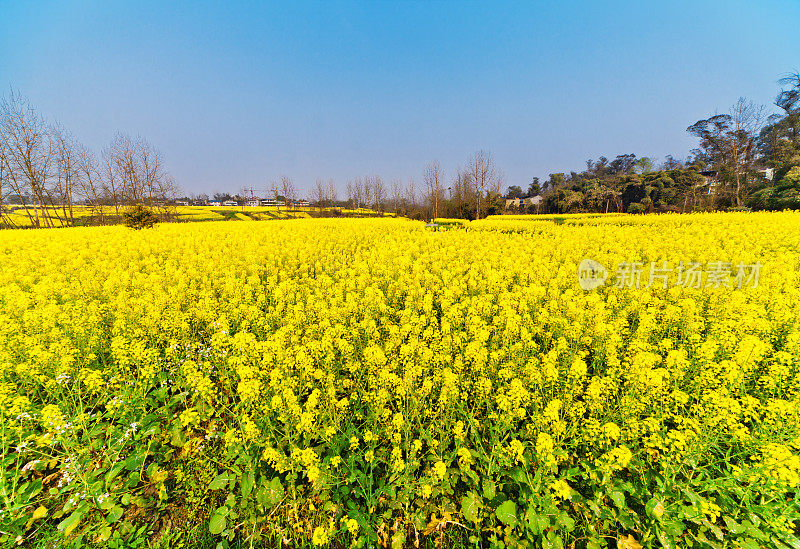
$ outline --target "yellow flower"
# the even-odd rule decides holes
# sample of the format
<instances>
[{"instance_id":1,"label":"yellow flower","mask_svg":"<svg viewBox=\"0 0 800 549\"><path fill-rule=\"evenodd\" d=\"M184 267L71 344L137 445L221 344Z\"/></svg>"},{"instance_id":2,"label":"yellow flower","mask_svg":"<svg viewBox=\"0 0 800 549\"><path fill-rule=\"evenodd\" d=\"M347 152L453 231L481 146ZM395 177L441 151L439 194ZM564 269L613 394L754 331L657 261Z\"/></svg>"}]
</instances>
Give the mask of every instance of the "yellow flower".
<instances>
[{"instance_id":1,"label":"yellow flower","mask_svg":"<svg viewBox=\"0 0 800 549\"><path fill-rule=\"evenodd\" d=\"M562 500L570 500L573 490L563 478L551 484L550 487L553 491L556 497Z\"/></svg>"},{"instance_id":2,"label":"yellow flower","mask_svg":"<svg viewBox=\"0 0 800 549\"><path fill-rule=\"evenodd\" d=\"M317 546L327 545L329 539L328 533L327 529L321 526L319 526L314 529L312 539L313 544Z\"/></svg>"},{"instance_id":3,"label":"yellow flower","mask_svg":"<svg viewBox=\"0 0 800 549\"><path fill-rule=\"evenodd\" d=\"M341 521L347 529L351 535L355 536L358 532L359 528L359 524L355 519L347 517L342 517Z\"/></svg>"},{"instance_id":4,"label":"yellow flower","mask_svg":"<svg viewBox=\"0 0 800 549\"><path fill-rule=\"evenodd\" d=\"M427 499L431 496L432 492L432 487L428 484L423 484L421 490L421 496L425 499Z\"/></svg>"}]
</instances>

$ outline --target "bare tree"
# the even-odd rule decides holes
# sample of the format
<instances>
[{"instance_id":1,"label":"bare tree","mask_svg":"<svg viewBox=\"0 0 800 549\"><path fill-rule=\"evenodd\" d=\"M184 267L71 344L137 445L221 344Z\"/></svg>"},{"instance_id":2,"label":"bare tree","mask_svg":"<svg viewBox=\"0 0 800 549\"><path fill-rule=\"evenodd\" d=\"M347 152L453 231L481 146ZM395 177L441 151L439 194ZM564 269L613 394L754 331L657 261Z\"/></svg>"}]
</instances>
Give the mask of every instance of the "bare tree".
<instances>
[{"instance_id":1,"label":"bare tree","mask_svg":"<svg viewBox=\"0 0 800 549\"><path fill-rule=\"evenodd\" d=\"M407 199L409 203L412 208L416 206L416 184L415 179L411 176L407 190Z\"/></svg>"},{"instance_id":2,"label":"bare tree","mask_svg":"<svg viewBox=\"0 0 800 549\"><path fill-rule=\"evenodd\" d=\"M439 204L443 197L443 186L444 174L437 159L427 165L424 172L424 181L426 186L428 199L432 213L432 218L435 219L439 217Z\"/></svg>"},{"instance_id":3,"label":"bare tree","mask_svg":"<svg viewBox=\"0 0 800 549\"><path fill-rule=\"evenodd\" d=\"M360 182L359 196L360 194L360 203L365 207L370 207L372 200L372 176L366 176L362 181L361 177L356 180Z\"/></svg>"},{"instance_id":4,"label":"bare tree","mask_svg":"<svg viewBox=\"0 0 800 549\"><path fill-rule=\"evenodd\" d=\"M280 203L278 197L280 193L279 185L276 181L271 181L267 190L268 194L272 195L273 199L276 203L278 212L280 212Z\"/></svg>"},{"instance_id":5,"label":"bare tree","mask_svg":"<svg viewBox=\"0 0 800 549\"><path fill-rule=\"evenodd\" d=\"M374 207L378 211L383 211L383 207L386 196L386 188L382 179L379 175L371 176L370 183L370 193Z\"/></svg>"},{"instance_id":6,"label":"bare tree","mask_svg":"<svg viewBox=\"0 0 800 549\"><path fill-rule=\"evenodd\" d=\"M451 196L451 201L456 209L456 216L460 218L464 218L469 207L471 192L471 185L468 173L464 170L458 167L455 175L451 184L452 191Z\"/></svg>"},{"instance_id":7,"label":"bare tree","mask_svg":"<svg viewBox=\"0 0 800 549\"><path fill-rule=\"evenodd\" d=\"M326 196L328 203L331 208L335 207L338 201L338 195L336 187L333 179L332 178L328 180L327 185Z\"/></svg>"},{"instance_id":8,"label":"bare tree","mask_svg":"<svg viewBox=\"0 0 800 549\"><path fill-rule=\"evenodd\" d=\"M179 187L166 171L161 153L143 138L132 139L122 134L116 136L109 147L102 152L102 164L66 130L58 125L50 125L19 95L13 92L0 100L0 202L8 195L13 194L22 205L33 227L53 227L56 221L61 225L72 225L75 220L74 205L82 196L89 206L99 213L100 223L104 222L103 206L113 203L118 217L124 205L138 202L159 208L166 217Z\"/></svg>"},{"instance_id":9,"label":"bare tree","mask_svg":"<svg viewBox=\"0 0 800 549\"><path fill-rule=\"evenodd\" d=\"M320 212L324 210L326 199L326 188L324 183L321 178L317 178L315 184L314 188L312 190L312 202L316 204L320 211Z\"/></svg>"},{"instance_id":10,"label":"bare tree","mask_svg":"<svg viewBox=\"0 0 800 549\"><path fill-rule=\"evenodd\" d=\"M474 154L468 163L466 171L470 182L474 188L476 199L476 219L480 219L481 209L481 202L486 192L497 185L496 172L490 153L480 150Z\"/></svg>"},{"instance_id":11,"label":"bare tree","mask_svg":"<svg viewBox=\"0 0 800 549\"><path fill-rule=\"evenodd\" d=\"M83 197L87 206L97 218L100 224L105 224L105 207L108 202L107 197L105 192L106 186L101 173L101 169L94 154L90 150L80 145L77 152L78 179L77 177L79 194Z\"/></svg>"},{"instance_id":12,"label":"bare tree","mask_svg":"<svg viewBox=\"0 0 800 549\"><path fill-rule=\"evenodd\" d=\"M347 182L348 201L350 202L353 209L358 210L364 205L368 199L367 187L368 185L359 177L354 178L356 179Z\"/></svg>"},{"instance_id":13,"label":"bare tree","mask_svg":"<svg viewBox=\"0 0 800 549\"><path fill-rule=\"evenodd\" d=\"M698 121L686 130L700 139L700 148L695 155L710 161L722 176L722 180L731 183L734 187L732 191L737 206L741 205L743 192L747 189L750 169L752 169L756 159L758 135L766 120L765 108L741 97L732 108L730 114L717 114L707 119Z\"/></svg>"},{"instance_id":14,"label":"bare tree","mask_svg":"<svg viewBox=\"0 0 800 549\"><path fill-rule=\"evenodd\" d=\"M113 205L114 211L118 222L121 218L121 209L123 202L123 198L122 187L115 168L115 161L114 154L111 148L103 149L102 156L102 164L101 168L102 172L101 179L103 186L103 195L106 201Z\"/></svg>"},{"instance_id":15,"label":"bare tree","mask_svg":"<svg viewBox=\"0 0 800 549\"><path fill-rule=\"evenodd\" d=\"M750 172L753 168L757 155L757 142L759 134L767 119L765 106L758 105L741 97L731 109L733 135L732 144L732 155L734 162L735 184L736 184L735 195L737 207L741 205L742 188L747 188Z\"/></svg>"},{"instance_id":16,"label":"bare tree","mask_svg":"<svg viewBox=\"0 0 800 549\"><path fill-rule=\"evenodd\" d=\"M7 162L6 146L6 142L3 136L3 124L0 120L0 225L7 224L9 227L14 225L7 213L5 205L6 197L10 194L9 177L9 170Z\"/></svg>"},{"instance_id":17,"label":"bare tree","mask_svg":"<svg viewBox=\"0 0 800 549\"><path fill-rule=\"evenodd\" d=\"M162 154L142 137L135 139L123 134L117 134L109 147L103 151L104 176L107 187L107 194L113 201L118 216L122 207L137 204L142 204L155 209L165 217L172 215L173 203L179 191L176 181L165 171Z\"/></svg>"},{"instance_id":18,"label":"bare tree","mask_svg":"<svg viewBox=\"0 0 800 549\"><path fill-rule=\"evenodd\" d=\"M393 205L393 213L398 214L400 210L399 209L403 199L402 185L400 180L395 178L391 180L390 186L390 190L391 198Z\"/></svg>"},{"instance_id":19,"label":"bare tree","mask_svg":"<svg viewBox=\"0 0 800 549\"><path fill-rule=\"evenodd\" d=\"M46 210L47 200L47 186L52 173L56 155L49 130L43 118L19 95L12 91L8 98L3 98L0 104L0 120L2 137L5 145L6 183L13 193L19 196L33 227L53 226ZM33 202L33 216L26 206L27 195Z\"/></svg>"},{"instance_id":20,"label":"bare tree","mask_svg":"<svg viewBox=\"0 0 800 549\"><path fill-rule=\"evenodd\" d=\"M356 192L354 183L349 179L346 184L347 200L351 207L355 204L356 196Z\"/></svg>"},{"instance_id":21,"label":"bare tree","mask_svg":"<svg viewBox=\"0 0 800 549\"><path fill-rule=\"evenodd\" d=\"M73 136L66 130L60 127L53 127L52 132L56 153L56 176L53 182L53 193L57 202L60 206L63 216L62 223L74 225L74 213L73 208L75 191L78 186L80 177L79 152L79 147ZM54 212L58 211L54 207Z\"/></svg>"},{"instance_id":22,"label":"bare tree","mask_svg":"<svg viewBox=\"0 0 800 549\"><path fill-rule=\"evenodd\" d=\"M285 175L280 175L280 191L284 198L287 208L296 198L296 189L294 185L293 180L289 177Z\"/></svg>"}]
</instances>

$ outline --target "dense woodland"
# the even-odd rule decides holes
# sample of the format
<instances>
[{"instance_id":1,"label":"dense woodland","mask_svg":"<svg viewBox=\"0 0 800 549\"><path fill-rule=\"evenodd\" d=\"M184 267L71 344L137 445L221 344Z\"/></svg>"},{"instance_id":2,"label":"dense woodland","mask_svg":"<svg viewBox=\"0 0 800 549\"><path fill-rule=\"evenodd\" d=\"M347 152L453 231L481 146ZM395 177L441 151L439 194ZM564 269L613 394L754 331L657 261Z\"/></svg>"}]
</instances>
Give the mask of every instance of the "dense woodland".
<instances>
[{"instance_id":1,"label":"dense woodland","mask_svg":"<svg viewBox=\"0 0 800 549\"><path fill-rule=\"evenodd\" d=\"M499 213L652 212L681 212L738 209L800 209L800 72L779 79L780 90L771 109L741 98L728 112L692 123L686 130L698 140L698 146L683 160L668 155L662 163L651 157L624 154L587 161L584 170L550 174L545 182L534 176L527 187L508 185L489 152L479 150L448 175L436 160L427 165L419 181L384 180L379 174L354 178L346 183L346 194L342 194L333 180L318 179L313 185L303 185L307 198L322 213L334 215L346 208L369 208L413 218L479 218ZM0 223L5 213L22 207L30 218L31 227L74 225L72 206L82 203L93 212L93 223L118 223L126 205L143 204L169 219L171 209L178 203L207 204L213 199L206 195L179 197L179 187L166 170L161 153L146 140L119 134L107 148L96 154L79 143L66 129L46 121L24 98L14 92L0 101ZM290 176L283 175L258 190L241 188L238 193L215 192L213 201L233 200L242 205L256 194L290 203L301 195ZM507 207L507 199L526 199Z\"/></svg>"}]
</instances>

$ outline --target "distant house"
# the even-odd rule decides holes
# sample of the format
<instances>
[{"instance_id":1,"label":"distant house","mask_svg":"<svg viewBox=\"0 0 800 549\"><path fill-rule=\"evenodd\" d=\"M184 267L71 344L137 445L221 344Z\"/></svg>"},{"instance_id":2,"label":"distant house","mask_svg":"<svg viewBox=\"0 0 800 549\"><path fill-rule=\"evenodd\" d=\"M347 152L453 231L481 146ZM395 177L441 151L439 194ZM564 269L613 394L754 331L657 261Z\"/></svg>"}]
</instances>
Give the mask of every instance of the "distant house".
<instances>
[{"instance_id":1,"label":"distant house","mask_svg":"<svg viewBox=\"0 0 800 549\"><path fill-rule=\"evenodd\" d=\"M234 200L228 200L223 202L223 206L224 206L228 207L233 206L233 207L238 206L238 202Z\"/></svg>"},{"instance_id":2,"label":"distant house","mask_svg":"<svg viewBox=\"0 0 800 549\"><path fill-rule=\"evenodd\" d=\"M540 194L533 197L515 198L505 198L505 208L507 209L516 208L521 209L531 205L535 206L539 206L544 198Z\"/></svg>"},{"instance_id":3,"label":"distant house","mask_svg":"<svg viewBox=\"0 0 800 549\"><path fill-rule=\"evenodd\" d=\"M310 206L310 203L307 201L309 200L302 199L302 200L296 201L292 204L295 206L300 207L306 207Z\"/></svg>"},{"instance_id":4,"label":"distant house","mask_svg":"<svg viewBox=\"0 0 800 549\"><path fill-rule=\"evenodd\" d=\"M189 201L181 200L179 200L175 203L179 206L188 206L190 205Z\"/></svg>"},{"instance_id":5,"label":"distant house","mask_svg":"<svg viewBox=\"0 0 800 549\"><path fill-rule=\"evenodd\" d=\"M703 178L704 182L700 185L707 188L707 194L710 195L713 190L719 183L719 174L718 170L710 169L698 172ZM766 179L766 180L771 181L774 179L774 168L764 168L755 171ZM741 170L740 174L744 174L745 172Z\"/></svg>"},{"instance_id":6,"label":"distant house","mask_svg":"<svg viewBox=\"0 0 800 549\"><path fill-rule=\"evenodd\" d=\"M260 202L260 206L265 207L269 207L284 206L283 202L273 199L261 199Z\"/></svg>"},{"instance_id":7,"label":"distant house","mask_svg":"<svg viewBox=\"0 0 800 549\"><path fill-rule=\"evenodd\" d=\"M251 198L246 201L245 205L248 207L259 207L260 203L260 199L256 198Z\"/></svg>"},{"instance_id":8,"label":"distant house","mask_svg":"<svg viewBox=\"0 0 800 549\"><path fill-rule=\"evenodd\" d=\"M211 201L209 205L212 206L218 207L222 205L221 204L219 201Z\"/></svg>"}]
</instances>

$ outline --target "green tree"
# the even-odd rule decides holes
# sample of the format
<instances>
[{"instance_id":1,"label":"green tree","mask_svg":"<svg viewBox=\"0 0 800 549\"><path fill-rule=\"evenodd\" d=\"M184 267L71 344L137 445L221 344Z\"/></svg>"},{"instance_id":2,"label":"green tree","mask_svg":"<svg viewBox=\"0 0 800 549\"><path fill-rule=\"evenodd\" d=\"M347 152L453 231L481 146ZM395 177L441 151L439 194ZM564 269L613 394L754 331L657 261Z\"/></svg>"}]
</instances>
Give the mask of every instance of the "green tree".
<instances>
[{"instance_id":1,"label":"green tree","mask_svg":"<svg viewBox=\"0 0 800 549\"><path fill-rule=\"evenodd\" d=\"M538 177L534 177L529 185L528 190L528 196L533 197L539 195L541 192L540 182Z\"/></svg>"},{"instance_id":2,"label":"green tree","mask_svg":"<svg viewBox=\"0 0 800 549\"><path fill-rule=\"evenodd\" d=\"M152 228L158 221L157 216L148 208L140 204L138 204L130 210L124 213L123 216L126 226L137 231L144 228Z\"/></svg>"},{"instance_id":3,"label":"green tree","mask_svg":"<svg viewBox=\"0 0 800 549\"><path fill-rule=\"evenodd\" d=\"M754 208L761 209L777 210L790 209L800 209L800 166L794 166L772 187L768 187L755 193L751 204Z\"/></svg>"},{"instance_id":4,"label":"green tree","mask_svg":"<svg viewBox=\"0 0 800 549\"><path fill-rule=\"evenodd\" d=\"M508 187L506 193L506 197L511 199L520 198L524 197L524 194L520 186L515 185Z\"/></svg>"}]
</instances>

